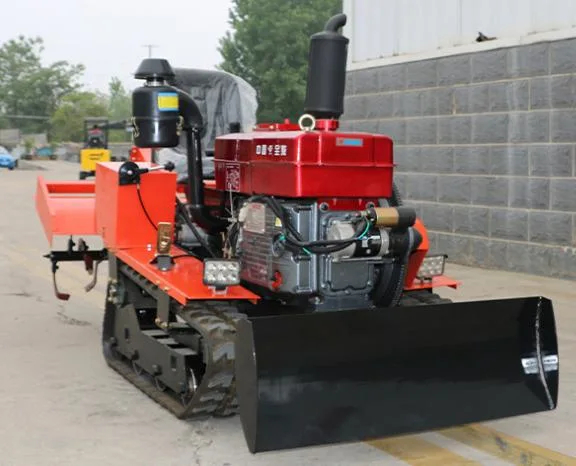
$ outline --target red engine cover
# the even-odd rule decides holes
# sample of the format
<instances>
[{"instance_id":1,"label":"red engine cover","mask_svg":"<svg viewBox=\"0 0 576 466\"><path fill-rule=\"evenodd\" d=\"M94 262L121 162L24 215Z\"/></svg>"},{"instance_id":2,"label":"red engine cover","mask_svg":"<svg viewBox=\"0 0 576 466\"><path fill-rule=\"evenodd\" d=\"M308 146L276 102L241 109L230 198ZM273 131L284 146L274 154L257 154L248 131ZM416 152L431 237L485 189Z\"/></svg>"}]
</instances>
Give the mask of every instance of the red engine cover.
<instances>
[{"instance_id":1,"label":"red engine cover","mask_svg":"<svg viewBox=\"0 0 576 466\"><path fill-rule=\"evenodd\" d=\"M260 194L299 198L366 198L389 197L392 191L393 165L393 142L389 137L364 133L349 133L333 131L290 131L274 130L283 127L271 125L270 130L247 133L235 133L217 137L215 148L215 173L217 189L248 194Z\"/></svg>"}]
</instances>

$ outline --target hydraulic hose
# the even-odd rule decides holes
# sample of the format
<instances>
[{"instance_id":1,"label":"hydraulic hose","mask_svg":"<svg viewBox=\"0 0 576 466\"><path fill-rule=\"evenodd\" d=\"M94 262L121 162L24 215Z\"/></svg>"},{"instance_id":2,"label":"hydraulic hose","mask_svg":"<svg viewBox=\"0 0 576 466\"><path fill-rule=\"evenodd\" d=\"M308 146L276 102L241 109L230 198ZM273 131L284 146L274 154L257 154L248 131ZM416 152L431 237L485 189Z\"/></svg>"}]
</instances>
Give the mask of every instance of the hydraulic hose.
<instances>
[{"instance_id":1,"label":"hydraulic hose","mask_svg":"<svg viewBox=\"0 0 576 466\"><path fill-rule=\"evenodd\" d=\"M214 258L218 257L205 239L200 233L190 218L185 206L178 198L176 198L177 208L185 222L199 242L204 249Z\"/></svg>"},{"instance_id":2,"label":"hydraulic hose","mask_svg":"<svg viewBox=\"0 0 576 466\"><path fill-rule=\"evenodd\" d=\"M188 199L189 203L188 208L193 219L199 226L211 232L224 230L228 224L226 220L212 215L205 204L201 150L201 144L200 135L198 129L193 127L189 127L185 129L186 136L187 156L188 188Z\"/></svg>"}]
</instances>

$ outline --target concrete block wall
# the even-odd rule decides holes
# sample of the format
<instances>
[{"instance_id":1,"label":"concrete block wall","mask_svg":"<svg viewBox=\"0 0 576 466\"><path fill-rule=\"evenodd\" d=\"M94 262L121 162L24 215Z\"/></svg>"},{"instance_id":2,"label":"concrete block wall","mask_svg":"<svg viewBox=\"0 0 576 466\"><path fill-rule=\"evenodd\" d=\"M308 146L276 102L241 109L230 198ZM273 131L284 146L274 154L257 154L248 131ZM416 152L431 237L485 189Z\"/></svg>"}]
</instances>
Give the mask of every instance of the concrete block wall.
<instances>
[{"instance_id":1,"label":"concrete block wall","mask_svg":"<svg viewBox=\"0 0 576 466\"><path fill-rule=\"evenodd\" d=\"M349 72L342 128L390 135L395 142L396 181L407 203L416 207L431 233L432 249L449 254L451 261L464 264L576 279L576 38L398 64Z\"/></svg>"}]
</instances>

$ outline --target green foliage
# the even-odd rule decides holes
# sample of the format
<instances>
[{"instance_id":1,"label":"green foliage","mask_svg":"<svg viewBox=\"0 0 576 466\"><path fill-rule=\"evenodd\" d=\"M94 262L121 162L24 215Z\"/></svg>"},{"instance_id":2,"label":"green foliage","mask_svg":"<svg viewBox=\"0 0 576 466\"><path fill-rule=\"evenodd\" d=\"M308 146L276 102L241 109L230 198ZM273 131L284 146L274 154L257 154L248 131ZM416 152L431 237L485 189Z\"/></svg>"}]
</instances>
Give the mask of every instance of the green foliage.
<instances>
[{"instance_id":1,"label":"green foliage","mask_svg":"<svg viewBox=\"0 0 576 466\"><path fill-rule=\"evenodd\" d=\"M43 49L43 40L39 38L31 38L20 36L16 39L7 41L0 46L0 114L13 115L51 116L65 96L78 89L80 85L76 82L85 68L81 65L73 65L65 61L59 61L46 66L42 65L41 56ZM48 130L48 121L13 119L8 117L3 119L4 126L18 127L24 132L39 132Z\"/></svg>"},{"instance_id":2,"label":"green foliage","mask_svg":"<svg viewBox=\"0 0 576 466\"><path fill-rule=\"evenodd\" d=\"M113 77L110 82L109 87L108 114L111 121L130 120L132 112L131 101L131 95L124 87L121 81L117 77ZM110 142L127 142L131 140L131 135L124 130L111 130L109 136Z\"/></svg>"},{"instance_id":3,"label":"green foliage","mask_svg":"<svg viewBox=\"0 0 576 466\"><path fill-rule=\"evenodd\" d=\"M27 155L31 153L34 146L34 142L32 139L28 138L26 138L24 142L25 152Z\"/></svg>"},{"instance_id":4,"label":"green foliage","mask_svg":"<svg viewBox=\"0 0 576 466\"><path fill-rule=\"evenodd\" d=\"M50 123L52 127L52 138L57 141L62 141L83 142L84 136L84 118L89 117L102 117L107 115L108 109L107 100L105 96L91 92L74 92L65 96L51 118Z\"/></svg>"},{"instance_id":5,"label":"green foliage","mask_svg":"<svg viewBox=\"0 0 576 466\"><path fill-rule=\"evenodd\" d=\"M259 109L258 117L260 121L280 121L287 116L295 121L302 113L305 95L309 41L311 35L323 29L323 25L333 15L342 11L342 0L233 0L233 5L230 11L230 24L233 30L220 40L219 50L223 58L220 69L244 78L258 91Z\"/></svg>"}]
</instances>

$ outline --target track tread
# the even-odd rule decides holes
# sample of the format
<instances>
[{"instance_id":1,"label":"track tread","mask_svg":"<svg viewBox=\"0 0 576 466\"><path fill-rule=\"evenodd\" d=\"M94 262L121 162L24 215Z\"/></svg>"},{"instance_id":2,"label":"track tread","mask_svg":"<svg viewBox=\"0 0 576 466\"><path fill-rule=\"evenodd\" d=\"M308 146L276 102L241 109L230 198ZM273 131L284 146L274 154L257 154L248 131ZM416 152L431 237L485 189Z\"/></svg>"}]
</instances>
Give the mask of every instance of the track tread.
<instances>
[{"instance_id":1,"label":"track tread","mask_svg":"<svg viewBox=\"0 0 576 466\"><path fill-rule=\"evenodd\" d=\"M229 416L238 413L239 409L236 393L234 368L235 354L235 335L238 322L246 317L225 301L207 301L192 302L184 306L179 305L175 308L176 314L186 323L179 326L185 325L199 333L202 338L204 361L206 368L203 378L190 400L183 404L180 396L171 392L159 389L152 377L147 374L138 374L134 371L131 361L117 354L106 336L107 320L112 319L119 309L109 301L107 296L104 326L105 332L103 339L104 355L108 365L156 402L173 413L179 419L204 418L211 416ZM404 292L398 304L399 307L408 307L451 303L452 301L427 290ZM139 275L136 271L130 270L128 275ZM155 330L149 331L157 335L163 330Z\"/></svg>"},{"instance_id":2,"label":"track tread","mask_svg":"<svg viewBox=\"0 0 576 466\"><path fill-rule=\"evenodd\" d=\"M181 419L213 416L227 416L239 412L236 397L234 369L236 323L245 316L236 312L230 312L234 309L226 302L215 301L192 302L185 306L176 307L176 314L185 321L186 325L198 332L202 338L205 372L192 397L183 403L180 395L173 392L160 390L150 374L138 374L134 371L131 361L117 353L110 342L110 335L106 335L107 319L113 319L115 314L119 309L107 299L106 306L103 341L103 352L108 365L156 402L173 413L177 417Z\"/></svg>"},{"instance_id":3,"label":"track tread","mask_svg":"<svg viewBox=\"0 0 576 466\"><path fill-rule=\"evenodd\" d=\"M425 290L418 290L414 291L404 292L402 296L398 305L400 307L409 307L427 305L447 304L452 303L452 300L442 297L436 293Z\"/></svg>"}]
</instances>

